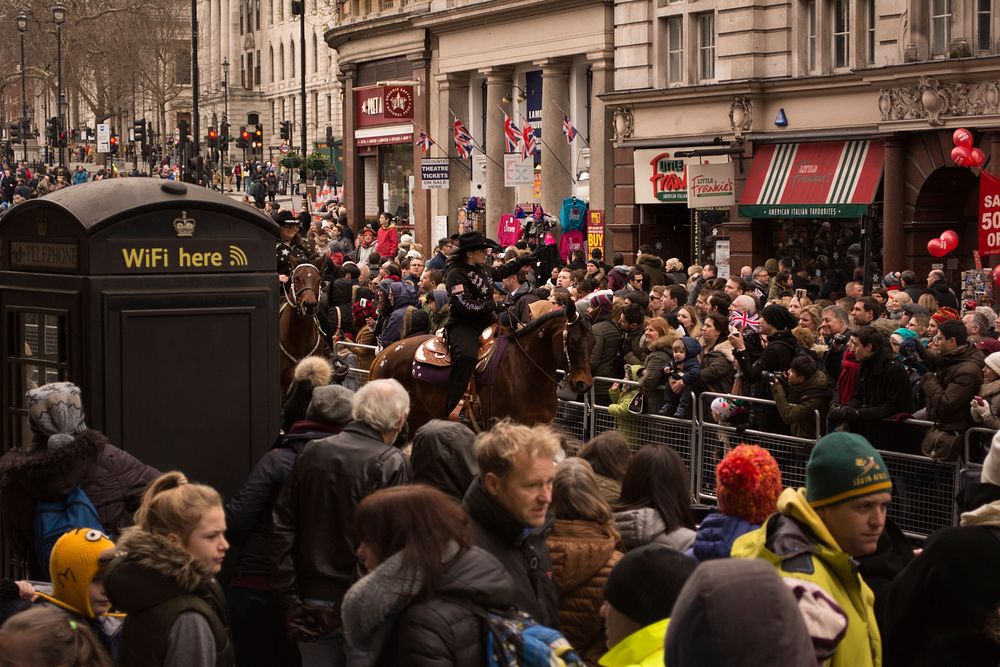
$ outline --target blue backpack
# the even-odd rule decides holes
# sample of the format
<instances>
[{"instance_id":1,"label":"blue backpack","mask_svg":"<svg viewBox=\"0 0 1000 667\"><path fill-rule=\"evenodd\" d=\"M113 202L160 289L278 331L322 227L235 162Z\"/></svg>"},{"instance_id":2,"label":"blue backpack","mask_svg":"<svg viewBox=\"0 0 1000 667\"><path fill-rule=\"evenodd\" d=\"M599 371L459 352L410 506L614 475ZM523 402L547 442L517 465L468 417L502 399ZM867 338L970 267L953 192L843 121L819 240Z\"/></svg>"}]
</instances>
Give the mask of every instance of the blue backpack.
<instances>
[{"instance_id":1,"label":"blue backpack","mask_svg":"<svg viewBox=\"0 0 1000 667\"><path fill-rule=\"evenodd\" d=\"M42 573L47 576L49 572L49 561L52 550L57 540L68 531L80 528L89 528L105 532L95 507L81 487L77 485L64 497L51 501L37 501L34 523L34 549Z\"/></svg>"}]
</instances>

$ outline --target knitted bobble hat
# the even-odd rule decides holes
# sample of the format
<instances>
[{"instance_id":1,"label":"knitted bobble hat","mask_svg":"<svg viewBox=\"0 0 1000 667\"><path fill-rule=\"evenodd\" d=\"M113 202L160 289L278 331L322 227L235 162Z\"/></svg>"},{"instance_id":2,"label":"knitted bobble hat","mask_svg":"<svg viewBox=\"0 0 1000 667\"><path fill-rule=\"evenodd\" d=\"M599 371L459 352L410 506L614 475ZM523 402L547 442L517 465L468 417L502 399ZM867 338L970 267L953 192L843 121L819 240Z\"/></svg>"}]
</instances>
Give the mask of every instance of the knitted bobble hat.
<instances>
[{"instance_id":1,"label":"knitted bobble hat","mask_svg":"<svg viewBox=\"0 0 1000 667\"><path fill-rule=\"evenodd\" d=\"M76 436L86 430L80 390L76 385L70 382L58 382L44 385L26 392L25 401L28 409L31 429L47 438L47 447L54 449L72 443Z\"/></svg>"},{"instance_id":2,"label":"knitted bobble hat","mask_svg":"<svg viewBox=\"0 0 1000 667\"><path fill-rule=\"evenodd\" d=\"M765 449L756 445L740 445L730 451L716 467L716 488L719 510L724 514L737 517L753 524L760 525L776 510L777 499L782 490L781 472L772 455Z\"/></svg>"},{"instance_id":3,"label":"knitted bobble hat","mask_svg":"<svg viewBox=\"0 0 1000 667\"><path fill-rule=\"evenodd\" d=\"M75 612L92 619L96 615L91 607L89 588L99 569L98 559L103 552L115 547L114 543L100 531L88 528L73 529L62 535L53 546L50 558L50 573L52 584L52 596L64 606L71 607Z\"/></svg>"}]
</instances>

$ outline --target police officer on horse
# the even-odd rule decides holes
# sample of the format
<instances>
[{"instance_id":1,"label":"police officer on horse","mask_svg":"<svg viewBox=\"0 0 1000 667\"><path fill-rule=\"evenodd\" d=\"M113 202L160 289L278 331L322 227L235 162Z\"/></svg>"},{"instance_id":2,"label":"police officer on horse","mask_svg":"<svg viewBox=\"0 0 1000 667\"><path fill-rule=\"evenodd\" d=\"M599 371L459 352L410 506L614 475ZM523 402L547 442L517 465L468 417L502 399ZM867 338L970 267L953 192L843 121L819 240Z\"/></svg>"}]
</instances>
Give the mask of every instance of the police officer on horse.
<instances>
[{"instance_id":1,"label":"police officer on horse","mask_svg":"<svg viewBox=\"0 0 1000 667\"><path fill-rule=\"evenodd\" d=\"M300 236L301 221L292 215L291 211L281 211L274 217L280 226L281 239L276 245L276 251L277 271L287 298L288 293L292 288L291 282L292 274L296 266L303 263L318 263L316 258L308 243ZM333 350L332 331L325 307L320 306L316 312L320 332L330 350ZM317 294L317 299L322 304L321 294Z\"/></svg>"}]
</instances>

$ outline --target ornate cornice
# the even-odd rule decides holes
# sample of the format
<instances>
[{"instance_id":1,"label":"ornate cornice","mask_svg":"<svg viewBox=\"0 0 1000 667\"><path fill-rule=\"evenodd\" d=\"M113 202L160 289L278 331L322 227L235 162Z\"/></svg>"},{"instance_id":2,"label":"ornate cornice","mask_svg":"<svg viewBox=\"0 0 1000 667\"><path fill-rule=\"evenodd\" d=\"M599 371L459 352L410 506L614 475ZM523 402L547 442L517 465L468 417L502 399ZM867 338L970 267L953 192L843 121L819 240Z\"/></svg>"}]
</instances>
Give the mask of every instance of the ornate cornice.
<instances>
[{"instance_id":1,"label":"ornate cornice","mask_svg":"<svg viewBox=\"0 0 1000 667\"><path fill-rule=\"evenodd\" d=\"M990 79L971 82L955 81L942 81L936 77L926 76L920 78L915 85L880 89L878 104L882 122L926 119L930 126L939 126L945 124L945 117L962 117L1000 114L1000 79Z\"/></svg>"}]
</instances>

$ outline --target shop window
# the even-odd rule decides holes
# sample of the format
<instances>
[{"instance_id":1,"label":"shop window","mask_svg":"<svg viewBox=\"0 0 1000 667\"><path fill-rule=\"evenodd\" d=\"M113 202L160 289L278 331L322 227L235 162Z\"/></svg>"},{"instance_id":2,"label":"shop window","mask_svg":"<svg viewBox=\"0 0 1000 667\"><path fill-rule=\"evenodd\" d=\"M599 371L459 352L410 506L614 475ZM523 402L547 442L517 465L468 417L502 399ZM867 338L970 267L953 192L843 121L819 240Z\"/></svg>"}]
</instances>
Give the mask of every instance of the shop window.
<instances>
[{"instance_id":1,"label":"shop window","mask_svg":"<svg viewBox=\"0 0 1000 667\"><path fill-rule=\"evenodd\" d=\"M17 446L29 444L31 436L24 397L27 391L49 383L68 380L67 317L63 312L58 314L26 311L12 313L10 322L14 329L8 337L12 347L6 351L11 361L11 405L7 406L13 431L9 441Z\"/></svg>"},{"instance_id":2,"label":"shop window","mask_svg":"<svg viewBox=\"0 0 1000 667\"><path fill-rule=\"evenodd\" d=\"M683 39L683 16L674 16L667 19L666 24L668 84L678 84L683 83L683 64L684 60Z\"/></svg>"},{"instance_id":3,"label":"shop window","mask_svg":"<svg viewBox=\"0 0 1000 667\"><path fill-rule=\"evenodd\" d=\"M991 6L992 0L977 0L976 15L976 39L977 51L988 53L992 53L991 33L992 35L992 10Z\"/></svg>"},{"instance_id":4,"label":"shop window","mask_svg":"<svg viewBox=\"0 0 1000 667\"><path fill-rule=\"evenodd\" d=\"M931 0L931 57L938 57L947 55L951 41L952 8L951 0Z\"/></svg>"},{"instance_id":5,"label":"shop window","mask_svg":"<svg viewBox=\"0 0 1000 667\"><path fill-rule=\"evenodd\" d=\"M834 68L846 68L850 66L850 0L836 0L833 4L833 34L834 56Z\"/></svg>"},{"instance_id":6,"label":"shop window","mask_svg":"<svg viewBox=\"0 0 1000 667\"><path fill-rule=\"evenodd\" d=\"M715 26L713 13L703 13L697 17L699 38L698 50L699 60L698 68L699 76L699 81L715 80Z\"/></svg>"},{"instance_id":7,"label":"shop window","mask_svg":"<svg viewBox=\"0 0 1000 667\"><path fill-rule=\"evenodd\" d=\"M379 159L381 170L381 178L377 181L383 184L383 196L387 194L389 198L382 202L382 208L393 216L398 218L403 227L409 225L409 204L410 192L409 188L410 178L413 174L413 143L390 144L379 147Z\"/></svg>"}]
</instances>

